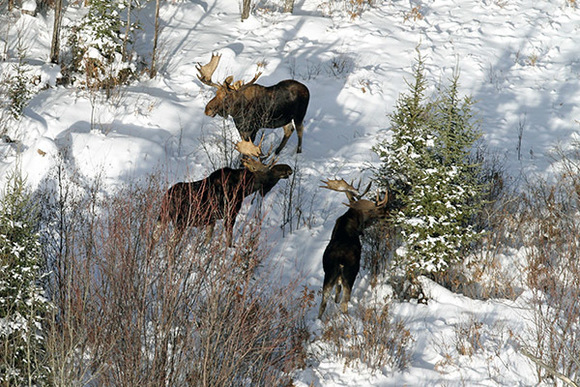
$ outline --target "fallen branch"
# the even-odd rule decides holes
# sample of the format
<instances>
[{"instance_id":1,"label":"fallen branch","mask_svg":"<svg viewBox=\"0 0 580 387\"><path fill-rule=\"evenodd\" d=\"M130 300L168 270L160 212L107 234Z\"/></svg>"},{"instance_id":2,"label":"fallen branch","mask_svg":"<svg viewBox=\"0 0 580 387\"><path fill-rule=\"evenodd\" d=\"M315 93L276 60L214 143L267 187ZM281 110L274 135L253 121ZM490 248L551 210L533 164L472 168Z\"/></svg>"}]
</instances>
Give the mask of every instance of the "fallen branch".
<instances>
[{"instance_id":1,"label":"fallen branch","mask_svg":"<svg viewBox=\"0 0 580 387\"><path fill-rule=\"evenodd\" d=\"M548 372L561 380L565 383L571 386L576 387L580 387L580 385L575 382L571 379L546 363L539 358L533 355L526 350L521 348L521 353L527 357L533 362L537 365L543 368Z\"/></svg>"}]
</instances>

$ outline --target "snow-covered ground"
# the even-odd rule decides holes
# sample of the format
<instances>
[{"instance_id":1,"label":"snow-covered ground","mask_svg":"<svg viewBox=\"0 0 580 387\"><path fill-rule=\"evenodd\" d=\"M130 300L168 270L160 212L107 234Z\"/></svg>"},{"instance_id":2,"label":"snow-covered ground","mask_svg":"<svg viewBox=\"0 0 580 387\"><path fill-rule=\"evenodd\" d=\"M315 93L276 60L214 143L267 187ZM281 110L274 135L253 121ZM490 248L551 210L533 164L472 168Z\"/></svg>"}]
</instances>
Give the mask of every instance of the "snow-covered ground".
<instances>
[{"instance_id":1,"label":"snow-covered ground","mask_svg":"<svg viewBox=\"0 0 580 387\"><path fill-rule=\"evenodd\" d=\"M108 100L71 87L53 86L39 92L30 101L21 120L7 131L16 144L0 143L0 175L3 179L18 164L34 188L58 162L59 154L66 156L66 165L85 179L100 177L111 187L161 172L168 183L203 178L219 166L217 139L223 134L223 119L204 116L203 110L215 91L198 81L195 64L207 62L214 51L223 55L213 79L221 80L231 74L249 81L262 63L260 84L269 85L290 77L307 84L312 95L305 123L303 154L295 155L296 137L292 136L279 161L297 167L303 192L303 209L309 223L284 236L280 228L282 213L282 183L266 198L267 216L264 222L272 249L270 260L283 270L288 279L302 276L309 289L319 290L323 276L321 257L337 217L344 213L343 196L319 190L320 178L370 178L368 167L379 161L370 148L389 133L389 118L399 94L404 91L419 49L423 56L431 85L446 81L458 69L462 94L472 95L487 145L506 160L507 171L514 177L524 171L548 176L555 170L551 153L554 147L573 144L580 130L580 12L574 1L558 0L376 0L354 19L346 11L349 0L297 0L293 14L281 13L275 1L259 1L250 18L241 23L239 1L194 0L163 3L161 10L160 71L155 79L141 78ZM475 300L453 293L433 283L424 284L431 298L428 304L394 303L392 313L404 322L414 339L411 363L405 371L372 372L362 365L347 367L318 341L324 324L316 318L317 305L308 313L311 333L309 368L297 370L295 386L347 386L536 385L535 366L519 351L509 332L522 332L530 321L527 305L530 295L525 292L515 300ZM47 84L53 84L57 71L48 61L53 14L22 15L13 23L2 22L0 45L7 44L8 60L0 64L4 71L17 57L18 36L25 44L26 58ZM481 349L471 356L456 355L457 330L474 322L480 323ZM356 282L352 303L389 296L389 287L370 287L368 273L362 272ZM143 11L141 19L144 30L135 46L142 55L151 51L152 20ZM280 142L282 129L266 131L266 145ZM78 16L79 10L71 4L65 14L64 25ZM225 129L233 142L238 134L230 121Z\"/></svg>"}]
</instances>

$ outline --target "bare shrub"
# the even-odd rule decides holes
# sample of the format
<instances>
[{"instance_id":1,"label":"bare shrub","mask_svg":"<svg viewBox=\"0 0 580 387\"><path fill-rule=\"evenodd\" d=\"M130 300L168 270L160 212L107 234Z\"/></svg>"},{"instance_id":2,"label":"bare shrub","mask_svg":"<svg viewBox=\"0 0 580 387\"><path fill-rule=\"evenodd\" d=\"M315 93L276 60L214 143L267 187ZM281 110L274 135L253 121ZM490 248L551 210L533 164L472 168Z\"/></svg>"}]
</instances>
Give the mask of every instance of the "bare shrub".
<instances>
[{"instance_id":1,"label":"bare shrub","mask_svg":"<svg viewBox=\"0 0 580 387\"><path fill-rule=\"evenodd\" d=\"M460 355L467 356L472 356L477 351L483 348L481 334L482 322L472 318L470 320L455 326L455 348Z\"/></svg>"},{"instance_id":2,"label":"bare shrub","mask_svg":"<svg viewBox=\"0 0 580 387\"><path fill-rule=\"evenodd\" d=\"M281 194L282 198L278 202L282 203L283 216L281 228L284 236L287 232L291 234L295 230L299 229L303 227L311 228L315 221L313 207L316 196L316 192L312 195L308 201L306 200L302 183L303 174L298 162L297 156L294 161L293 170L293 174L283 184L283 189Z\"/></svg>"},{"instance_id":3,"label":"bare shrub","mask_svg":"<svg viewBox=\"0 0 580 387\"><path fill-rule=\"evenodd\" d=\"M416 22L424 19L423 11L421 10L421 6L419 5L415 5L417 6L414 6L405 14L403 18L403 22L407 22L407 21L411 20L414 22Z\"/></svg>"},{"instance_id":4,"label":"bare shrub","mask_svg":"<svg viewBox=\"0 0 580 387\"><path fill-rule=\"evenodd\" d=\"M204 134L202 130L202 136L200 140L201 147L206 155L208 160L212 167L212 170L216 170L223 167L238 168L240 164L240 157L239 153L235 148L235 143L239 141L240 137L235 127L231 127L227 119L222 119L219 133Z\"/></svg>"},{"instance_id":5,"label":"bare shrub","mask_svg":"<svg viewBox=\"0 0 580 387\"><path fill-rule=\"evenodd\" d=\"M346 78L352 72L355 67L355 60L347 55L341 53L335 56L331 59L327 65L328 73L333 76L337 78Z\"/></svg>"},{"instance_id":6,"label":"bare shrub","mask_svg":"<svg viewBox=\"0 0 580 387\"><path fill-rule=\"evenodd\" d=\"M368 271L371 277L371 285L375 286L378 280L384 275L389 272L396 246L396 233L390 222L386 221L380 221L366 228L362 236L362 268Z\"/></svg>"},{"instance_id":7,"label":"bare shrub","mask_svg":"<svg viewBox=\"0 0 580 387\"><path fill-rule=\"evenodd\" d=\"M390 312L391 302L387 301L381 306L366 306L359 304L353 311L352 315L344 314L336 314L330 317L326 323L322 336L323 340L331 344L336 354L343 359L347 366L359 361L365 364L373 370L377 371L387 367L392 369L403 370L411 363L411 346L413 339L409 330L405 327L404 322L393 318Z\"/></svg>"},{"instance_id":8,"label":"bare shrub","mask_svg":"<svg viewBox=\"0 0 580 387\"><path fill-rule=\"evenodd\" d=\"M324 15L329 16L333 16L335 13L348 15L351 20L357 19L356 18L361 16L364 11L373 6L375 0L344 0L340 1L336 0L326 0L321 3L318 7L322 11Z\"/></svg>"},{"instance_id":9,"label":"bare shrub","mask_svg":"<svg viewBox=\"0 0 580 387\"><path fill-rule=\"evenodd\" d=\"M520 234L526 249L526 280L534 295L533 300L534 319L531 330L532 339L525 340L524 351L537 364L537 374L539 382L555 376L561 379L580 380L580 361L577 356L580 351L580 238L579 208L580 200L580 158L577 151L571 155L563 155L560 162L561 170L554 182L540 181L529 186L523 198L522 225Z\"/></svg>"},{"instance_id":10,"label":"bare shrub","mask_svg":"<svg viewBox=\"0 0 580 387\"><path fill-rule=\"evenodd\" d=\"M287 372L303 362L302 343L305 338L304 315L304 298L296 295L294 283L283 287L264 263L268 251L260 245L261 219L251 219L239 226L237 246L228 250L221 241L226 236L216 234L210 244L204 244L204 230L188 229L176 246L171 241L171 225L161 232L159 240L154 239L162 191L156 178L141 187L122 187L115 194L105 195L99 190L94 196L65 183L57 184L55 205L47 212L60 224L47 255L56 272L50 285L57 304L49 340L55 385L115 385L146 386L179 385L204 386L279 385L288 381ZM83 193L75 197L68 193L76 191Z\"/></svg>"}]
</instances>

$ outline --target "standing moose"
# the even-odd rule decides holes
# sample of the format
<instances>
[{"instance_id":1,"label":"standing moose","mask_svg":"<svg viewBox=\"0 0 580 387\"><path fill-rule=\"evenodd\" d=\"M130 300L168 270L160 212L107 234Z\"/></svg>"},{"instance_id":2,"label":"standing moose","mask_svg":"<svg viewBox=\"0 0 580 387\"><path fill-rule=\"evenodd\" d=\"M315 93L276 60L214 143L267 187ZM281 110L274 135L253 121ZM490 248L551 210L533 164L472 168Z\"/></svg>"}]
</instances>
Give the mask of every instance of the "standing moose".
<instances>
[{"instance_id":1,"label":"standing moose","mask_svg":"<svg viewBox=\"0 0 580 387\"><path fill-rule=\"evenodd\" d=\"M198 181L177 183L168 190L163 199L158 223L160 226L172 222L174 226L174 240L179 240L187 227L192 226L198 227L207 225L206 238L206 244L211 238L216 220L223 219L226 232L228 246L232 245L233 227L245 197L257 192L264 196L276 185L279 180L288 178L293 172L291 167L285 164L276 164L274 159L267 165L249 156L263 156L260 147L246 141L242 141L235 147L245 156L242 161L244 168L234 169L228 167L219 169L213 172L207 177Z\"/></svg>"},{"instance_id":2,"label":"standing moose","mask_svg":"<svg viewBox=\"0 0 580 387\"><path fill-rule=\"evenodd\" d=\"M213 53L210 62L203 66L198 64L197 69L199 73L198 77L202 83L217 88L216 96L206 105L205 114L212 117L219 115L225 118L232 117L242 139L254 141L257 133L262 128L273 128L284 127L284 137L274 153L279 154L286 144L295 128L298 138L297 154L302 152L303 121L307 110L310 96L308 88L303 84L294 80L284 80L273 86L265 87L255 83L262 73L257 73L251 81L247 83L240 81L233 82L233 76L228 76L222 84L216 83L211 80L213 74L219 63L221 56Z\"/></svg>"},{"instance_id":3,"label":"standing moose","mask_svg":"<svg viewBox=\"0 0 580 387\"><path fill-rule=\"evenodd\" d=\"M324 277L321 302L318 315L320 320L326 307L327 300L332 290L336 286L335 302L339 303L339 298L342 289L341 311L347 314L347 308L354 282L359 271L362 246L359 238L365 227L369 226L373 221L387 214L386 205L389 194L385 194L384 199L380 202L378 196L375 202L362 198L370 188L370 184L362 194L350 184L342 180L333 180L323 181L326 185L321 187L340 192L344 192L349 200L349 210L337 219L330 240L323 254L323 261Z\"/></svg>"}]
</instances>

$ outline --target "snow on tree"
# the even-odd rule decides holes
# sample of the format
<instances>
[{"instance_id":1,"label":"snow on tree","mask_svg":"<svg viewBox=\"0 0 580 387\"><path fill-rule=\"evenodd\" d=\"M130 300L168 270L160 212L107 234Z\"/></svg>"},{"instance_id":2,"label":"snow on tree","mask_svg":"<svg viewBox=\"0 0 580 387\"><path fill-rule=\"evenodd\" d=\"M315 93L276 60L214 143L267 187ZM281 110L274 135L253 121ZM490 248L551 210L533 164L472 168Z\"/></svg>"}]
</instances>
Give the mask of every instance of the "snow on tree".
<instances>
[{"instance_id":1,"label":"snow on tree","mask_svg":"<svg viewBox=\"0 0 580 387\"><path fill-rule=\"evenodd\" d=\"M35 230L36 224L36 212L29 196L25 191L23 179L14 174L0 203L0 385L46 385L48 370L43 363L43 318L51 304L43 295L43 290L39 284L42 276L41 259L41 251L38 234Z\"/></svg>"},{"instance_id":2,"label":"snow on tree","mask_svg":"<svg viewBox=\"0 0 580 387\"><path fill-rule=\"evenodd\" d=\"M424 73L424 63L420 55L413 70L414 83L408 83L409 91L398 98L395 111L390 117L393 134L391 138L375 146L374 151L380 156L382 163L375 178L394 191L398 204L391 215L394 225L400 231L403 247L397 250L396 259L399 267L405 271L406 278L413 279L422 274L444 274L451 266L459 261L466 248L481 235L470 223L476 214L481 203L482 188L477 179L479 165L473 164L472 149L480 134L471 111L473 103L469 97L459 97L458 75L454 75L447 89L440 88L435 98L427 99L425 94L428 86Z\"/></svg>"}]
</instances>

